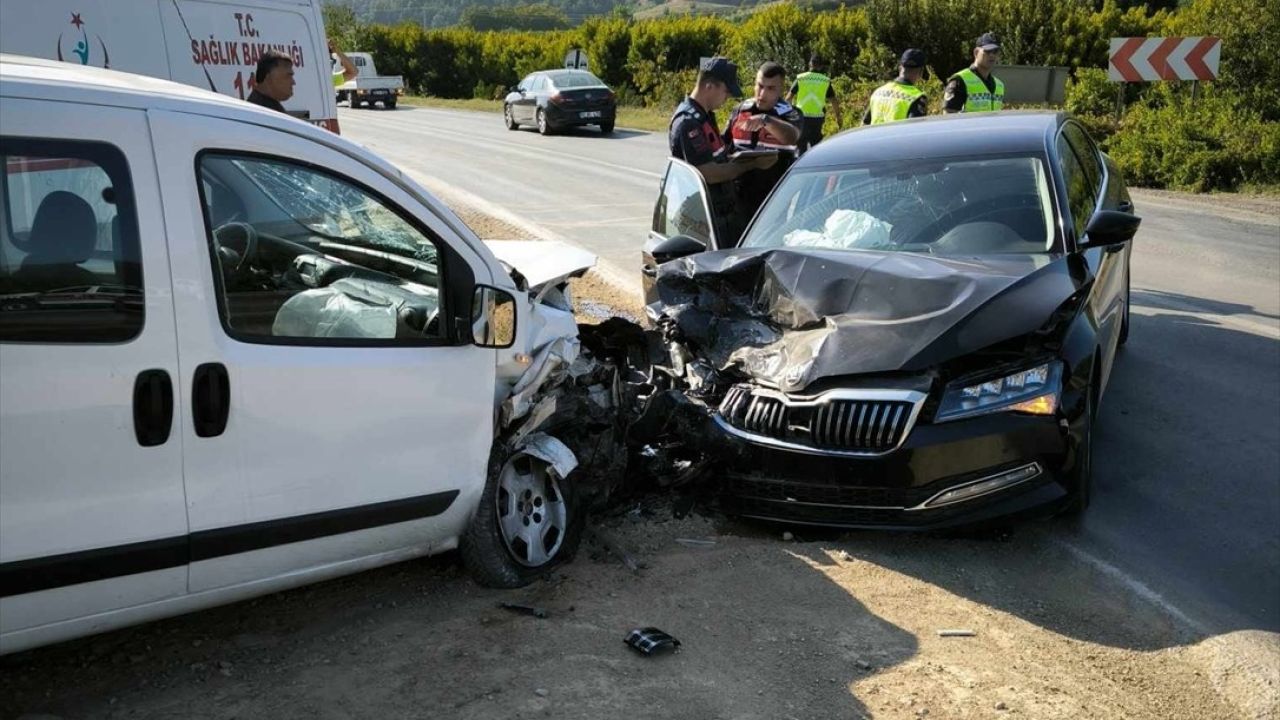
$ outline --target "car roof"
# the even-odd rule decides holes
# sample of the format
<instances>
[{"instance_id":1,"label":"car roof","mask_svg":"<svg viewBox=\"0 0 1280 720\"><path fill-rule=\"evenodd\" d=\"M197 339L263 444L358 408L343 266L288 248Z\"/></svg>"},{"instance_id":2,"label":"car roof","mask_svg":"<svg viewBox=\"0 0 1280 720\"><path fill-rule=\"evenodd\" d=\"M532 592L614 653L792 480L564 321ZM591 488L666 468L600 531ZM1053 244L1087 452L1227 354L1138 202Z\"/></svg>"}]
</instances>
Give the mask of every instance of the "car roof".
<instances>
[{"instance_id":1,"label":"car roof","mask_svg":"<svg viewBox=\"0 0 1280 720\"><path fill-rule=\"evenodd\" d=\"M801 168L945 157L1009 154L1045 154L1051 148L1056 131L1068 117L1066 113L1055 111L1003 111L994 113L957 113L865 126L845 131L824 141L803 155L795 165Z\"/></svg>"},{"instance_id":2,"label":"car roof","mask_svg":"<svg viewBox=\"0 0 1280 720\"><path fill-rule=\"evenodd\" d=\"M575 74L580 74L595 77L595 75L588 70L576 69L557 69L553 70L549 70L539 71L542 73L553 79L564 77Z\"/></svg>"},{"instance_id":3,"label":"car roof","mask_svg":"<svg viewBox=\"0 0 1280 720\"><path fill-rule=\"evenodd\" d=\"M31 99L117 107L142 110L162 110L220 118L256 125L310 139L341 153L398 182L409 194L417 196L430 207L470 245L478 246L479 242L467 226L457 219L445 205L381 156L348 139L305 121L234 98L180 83L152 77L38 58L0 53L0 99Z\"/></svg>"},{"instance_id":4,"label":"car roof","mask_svg":"<svg viewBox=\"0 0 1280 720\"><path fill-rule=\"evenodd\" d=\"M0 53L0 97L34 99L119 107L143 110L154 109L217 117L258 125L309 138L359 158L396 177L402 176L398 169L355 143L305 121L234 98L192 86L158 78L51 60Z\"/></svg>"}]
</instances>

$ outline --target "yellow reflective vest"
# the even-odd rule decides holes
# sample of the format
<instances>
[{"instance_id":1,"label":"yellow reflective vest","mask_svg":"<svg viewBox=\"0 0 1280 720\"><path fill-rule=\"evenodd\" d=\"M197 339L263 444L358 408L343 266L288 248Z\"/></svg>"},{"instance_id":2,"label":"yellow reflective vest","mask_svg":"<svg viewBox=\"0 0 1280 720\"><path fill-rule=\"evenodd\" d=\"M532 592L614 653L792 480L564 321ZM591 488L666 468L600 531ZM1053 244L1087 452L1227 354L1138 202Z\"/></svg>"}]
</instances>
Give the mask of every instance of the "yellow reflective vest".
<instances>
[{"instance_id":1,"label":"yellow reflective vest","mask_svg":"<svg viewBox=\"0 0 1280 720\"><path fill-rule=\"evenodd\" d=\"M872 95L870 101L870 124L877 124L906 119L910 108L925 93L914 85L892 81L878 88Z\"/></svg>"},{"instance_id":2,"label":"yellow reflective vest","mask_svg":"<svg viewBox=\"0 0 1280 720\"><path fill-rule=\"evenodd\" d=\"M797 90L794 105L799 108L806 117L824 117L825 109L828 90L831 84L830 78L822 73L814 72L805 72L796 77Z\"/></svg>"},{"instance_id":3,"label":"yellow reflective vest","mask_svg":"<svg viewBox=\"0 0 1280 720\"><path fill-rule=\"evenodd\" d=\"M980 76L969 67L951 76L951 79L960 78L966 86L966 101L963 111L968 112L998 111L1002 109L1005 92L1004 82L993 76L995 83L995 92L990 91Z\"/></svg>"}]
</instances>

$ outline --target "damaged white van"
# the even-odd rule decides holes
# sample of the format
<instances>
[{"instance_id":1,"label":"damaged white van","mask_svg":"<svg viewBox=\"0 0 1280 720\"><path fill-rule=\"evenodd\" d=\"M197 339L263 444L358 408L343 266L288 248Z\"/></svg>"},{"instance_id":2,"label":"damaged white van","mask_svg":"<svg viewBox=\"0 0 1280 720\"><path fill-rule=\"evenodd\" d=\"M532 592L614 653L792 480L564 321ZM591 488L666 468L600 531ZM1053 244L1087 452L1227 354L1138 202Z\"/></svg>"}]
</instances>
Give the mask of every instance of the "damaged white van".
<instances>
[{"instance_id":1,"label":"damaged white van","mask_svg":"<svg viewBox=\"0 0 1280 720\"><path fill-rule=\"evenodd\" d=\"M565 479L577 463L573 451L547 430L569 383L600 407L610 396L607 375L581 352L577 327L558 286L595 262L588 253L499 243L498 253L540 261L517 273L426 191L369 151L328 132L223 96L167 81L50 61L0 55L0 519L0 652L9 652L231 601L460 546L478 581L495 586L520 586L573 552L580 509Z\"/></svg>"}]
</instances>

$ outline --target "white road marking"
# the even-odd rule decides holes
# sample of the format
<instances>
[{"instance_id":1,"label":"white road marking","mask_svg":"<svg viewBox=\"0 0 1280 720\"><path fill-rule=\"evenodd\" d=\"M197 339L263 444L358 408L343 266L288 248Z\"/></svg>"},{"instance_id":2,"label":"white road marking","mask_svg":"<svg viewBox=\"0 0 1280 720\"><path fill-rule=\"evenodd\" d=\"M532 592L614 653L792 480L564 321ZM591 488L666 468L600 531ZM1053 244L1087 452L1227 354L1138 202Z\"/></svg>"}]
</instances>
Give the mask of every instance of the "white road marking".
<instances>
[{"instance_id":1,"label":"white road marking","mask_svg":"<svg viewBox=\"0 0 1280 720\"><path fill-rule=\"evenodd\" d=\"M1161 609L1187 627L1204 636L1210 636L1214 634L1207 626L1193 619L1180 609L1141 581L1131 576L1110 563L1063 539L1054 537L1052 541L1065 549L1081 561L1107 576L1119 582L1137 596Z\"/></svg>"}]
</instances>

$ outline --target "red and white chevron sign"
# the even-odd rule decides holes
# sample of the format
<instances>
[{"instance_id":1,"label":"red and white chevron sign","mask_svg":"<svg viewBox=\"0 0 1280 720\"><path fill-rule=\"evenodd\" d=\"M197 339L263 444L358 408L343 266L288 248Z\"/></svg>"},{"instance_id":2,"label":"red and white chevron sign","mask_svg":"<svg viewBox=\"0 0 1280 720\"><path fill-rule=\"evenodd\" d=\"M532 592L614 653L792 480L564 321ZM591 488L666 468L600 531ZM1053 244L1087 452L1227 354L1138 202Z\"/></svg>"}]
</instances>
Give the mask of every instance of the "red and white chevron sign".
<instances>
[{"instance_id":1,"label":"red and white chevron sign","mask_svg":"<svg viewBox=\"0 0 1280 720\"><path fill-rule=\"evenodd\" d=\"M1221 50L1220 38L1214 37L1190 37L1148 38L1139 37L1135 38L1111 38L1110 43L1109 65L1108 74L1110 80L1120 82L1146 82L1166 80L1212 80L1217 77Z\"/></svg>"}]
</instances>

